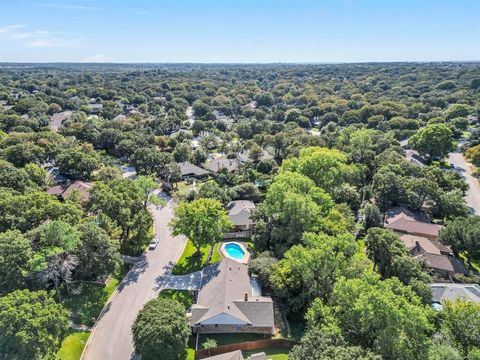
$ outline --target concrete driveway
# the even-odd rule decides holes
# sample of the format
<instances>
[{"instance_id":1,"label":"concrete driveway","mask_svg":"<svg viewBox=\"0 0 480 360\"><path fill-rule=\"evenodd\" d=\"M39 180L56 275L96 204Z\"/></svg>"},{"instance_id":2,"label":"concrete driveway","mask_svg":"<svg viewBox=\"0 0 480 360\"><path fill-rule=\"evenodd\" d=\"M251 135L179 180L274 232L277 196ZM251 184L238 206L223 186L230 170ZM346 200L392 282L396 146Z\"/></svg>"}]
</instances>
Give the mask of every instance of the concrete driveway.
<instances>
[{"instance_id":1,"label":"concrete driveway","mask_svg":"<svg viewBox=\"0 0 480 360\"><path fill-rule=\"evenodd\" d=\"M480 186L477 178L475 178L472 174L471 166L466 160L461 152L457 150L457 151L449 154L448 160L450 164L454 165L455 171L459 172L465 179L470 189L466 192L465 199L467 205L473 214L480 215Z\"/></svg>"},{"instance_id":2,"label":"concrete driveway","mask_svg":"<svg viewBox=\"0 0 480 360\"><path fill-rule=\"evenodd\" d=\"M111 298L91 334L81 360L122 360L135 359L134 349L131 332L131 327L138 313L143 307L145 303L154 298L165 285L192 286L195 282L195 275L191 278L182 277L176 281L168 273L180 256L186 244L186 239L182 237L172 237L168 225L173 215L174 202L170 200L164 208L150 207L155 220L155 234L159 236L160 242L155 250L147 252L138 263L137 262L121 283Z\"/></svg>"}]
</instances>

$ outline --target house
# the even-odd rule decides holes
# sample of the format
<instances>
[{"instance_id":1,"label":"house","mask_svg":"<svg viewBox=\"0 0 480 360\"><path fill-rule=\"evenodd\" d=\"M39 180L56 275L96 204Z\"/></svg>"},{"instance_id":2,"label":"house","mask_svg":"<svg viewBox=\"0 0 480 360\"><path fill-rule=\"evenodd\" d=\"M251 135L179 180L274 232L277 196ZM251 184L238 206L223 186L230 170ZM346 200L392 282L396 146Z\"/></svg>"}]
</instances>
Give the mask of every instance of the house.
<instances>
[{"instance_id":1,"label":"house","mask_svg":"<svg viewBox=\"0 0 480 360\"><path fill-rule=\"evenodd\" d=\"M238 200L236 201L232 201L227 204L226 208L228 211L228 215L230 219L234 225L234 229L230 232L224 235L224 238L229 238L242 237L246 238L251 236L253 229L253 222L251 219L251 211L256 208L253 202L245 200Z\"/></svg>"},{"instance_id":2,"label":"house","mask_svg":"<svg viewBox=\"0 0 480 360\"><path fill-rule=\"evenodd\" d=\"M416 257L416 259L424 263L426 267L430 268L432 271L445 277L456 275L468 275L468 271L465 266L462 260L450 255L441 255L428 253L424 253Z\"/></svg>"},{"instance_id":3,"label":"house","mask_svg":"<svg viewBox=\"0 0 480 360\"><path fill-rule=\"evenodd\" d=\"M57 113L53 114L50 118L50 126L54 131L58 131L62 124L67 118L71 116L73 112L71 111L64 111Z\"/></svg>"},{"instance_id":4,"label":"house","mask_svg":"<svg viewBox=\"0 0 480 360\"><path fill-rule=\"evenodd\" d=\"M409 251L412 256L416 256L420 255L424 253L429 253L437 255L453 255L452 250L447 246L435 240L431 240L427 238L419 236L413 235L405 234L400 236L401 241L403 242Z\"/></svg>"},{"instance_id":5,"label":"house","mask_svg":"<svg viewBox=\"0 0 480 360\"><path fill-rule=\"evenodd\" d=\"M275 330L273 302L271 298L259 295L253 286L248 271L248 265L237 261L226 256L223 261L204 268L202 274L202 278L196 304L192 305L191 311L188 315L193 333L250 333L273 334Z\"/></svg>"},{"instance_id":6,"label":"house","mask_svg":"<svg viewBox=\"0 0 480 360\"><path fill-rule=\"evenodd\" d=\"M98 113L103 110L103 104L101 103L89 103L87 106L88 109L90 113Z\"/></svg>"},{"instance_id":7,"label":"house","mask_svg":"<svg viewBox=\"0 0 480 360\"><path fill-rule=\"evenodd\" d=\"M467 275L468 271L462 261L453 256L452 250L447 246L435 240L431 240L427 238L414 235L405 234L400 236L400 240L404 243L410 254L412 256L422 263L434 273L446 277L462 274Z\"/></svg>"},{"instance_id":8,"label":"house","mask_svg":"<svg viewBox=\"0 0 480 360\"><path fill-rule=\"evenodd\" d=\"M190 163L188 162L183 162L178 164L180 169L181 174L183 179L190 178L192 177L198 179L204 178L208 176L209 172L206 170Z\"/></svg>"},{"instance_id":9,"label":"house","mask_svg":"<svg viewBox=\"0 0 480 360\"><path fill-rule=\"evenodd\" d=\"M67 182L68 181L68 177L60 171L59 167L48 165L46 168L48 177L53 183L58 184L62 184Z\"/></svg>"},{"instance_id":10,"label":"house","mask_svg":"<svg viewBox=\"0 0 480 360\"><path fill-rule=\"evenodd\" d=\"M480 304L480 286L477 284L467 284L445 283L431 283L432 295L432 303L440 304L442 302L446 300L450 301L454 301L458 299L462 299L470 301L476 303Z\"/></svg>"},{"instance_id":11,"label":"house","mask_svg":"<svg viewBox=\"0 0 480 360\"><path fill-rule=\"evenodd\" d=\"M208 169L214 173L218 173L220 171L224 169L228 172L233 172L237 170L239 166L239 162L238 161L234 159L220 158L214 158L208 165Z\"/></svg>"},{"instance_id":12,"label":"house","mask_svg":"<svg viewBox=\"0 0 480 360\"><path fill-rule=\"evenodd\" d=\"M237 351L233 351L226 353L217 355L206 358L203 359L206 360L243 360L243 354L241 350L235 350Z\"/></svg>"},{"instance_id":13,"label":"house","mask_svg":"<svg viewBox=\"0 0 480 360\"><path fill-rule=\"evenodd\" d=\"M414 212L402 207L395 207L388 211L385 217L384 227L392 230L400 235L403 234L409 234L427 238L432 240L436 240L442 227L441 225L434 224L430 223L428 217L421 213Z\"/></svg>"},{"instance_id":14,"label":"house","mask_svg":"<svg viewBox=\"0 0 480 360\"><path fill-rule=\"evenodd\" d=\"M62 200L66 200L70 194L71 194L75 191L79 192L81 197L82 203L86 204L89 200L90 196L90 191L94 184L88 182L80 181L73 181L75 182L64 184L58 185L48 188L47 191L48 194L56 196Z\"/></svg>"}]
</instances>

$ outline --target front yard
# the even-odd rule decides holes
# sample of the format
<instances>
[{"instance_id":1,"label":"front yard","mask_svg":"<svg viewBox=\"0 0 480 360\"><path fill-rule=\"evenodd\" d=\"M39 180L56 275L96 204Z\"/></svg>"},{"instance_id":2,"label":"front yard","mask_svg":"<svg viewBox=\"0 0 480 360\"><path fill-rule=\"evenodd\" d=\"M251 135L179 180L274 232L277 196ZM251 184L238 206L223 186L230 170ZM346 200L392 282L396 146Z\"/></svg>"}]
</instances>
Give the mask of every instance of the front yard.
<instances>
[{"instance_id":1,"label":"front yard","mask_svg":"<svg viewBox=\"0 0 480 360\"><path fill-rule=\"evenodd\" d=\"M74 332L69 335L63 340L62 345L59 351L57 352L56 357L57 360L79 360L87 341L89 336L90 336L90 332Z\"/></svg>"},{"instance_id":2,"label":"front yard","mask_svg":"<svg viewBox=\"0 0 480 360\"><path fill-rule=\"evenodd\" d=\"M196 249L191 241L192 240L188 240L186 247L180 258L172 270L172 275L183 275L198 271L208 264L207 263L208 256L211 246L209 245L201 248L201 254L196 254ZM221 256L218 250L220 243L217 243L214 247L211 262L212 264L221 260Z\"/></svg>"}]
</instances>

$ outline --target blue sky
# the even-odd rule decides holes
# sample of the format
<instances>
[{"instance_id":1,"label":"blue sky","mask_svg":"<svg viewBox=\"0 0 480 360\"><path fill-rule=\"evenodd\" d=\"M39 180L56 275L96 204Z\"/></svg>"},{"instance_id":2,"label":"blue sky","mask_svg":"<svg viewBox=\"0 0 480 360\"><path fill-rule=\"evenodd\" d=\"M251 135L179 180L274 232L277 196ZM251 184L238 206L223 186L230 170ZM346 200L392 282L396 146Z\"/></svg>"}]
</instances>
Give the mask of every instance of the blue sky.
<instances>
[{"instance_id":1,"label":"blue sky","mask_svg":"<svg viewBox=\"0 0 480 360\"><path fill-rule=\"evenodd\" d=\"M0 61L47 62L51 61L112 62L335 62L480 60L480 0L215 0L14 0L0 0Z\"/></svg>"}]
</instances>

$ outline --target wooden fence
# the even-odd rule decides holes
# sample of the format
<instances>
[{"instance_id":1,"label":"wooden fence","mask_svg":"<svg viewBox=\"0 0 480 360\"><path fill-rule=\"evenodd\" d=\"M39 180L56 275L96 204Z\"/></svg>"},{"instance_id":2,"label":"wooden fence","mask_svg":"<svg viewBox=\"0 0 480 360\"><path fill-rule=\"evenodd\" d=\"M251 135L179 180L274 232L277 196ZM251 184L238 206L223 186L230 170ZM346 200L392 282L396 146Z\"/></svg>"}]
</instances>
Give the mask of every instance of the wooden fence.
<instances>
[{"instance_id":1,"label":"wooden fence","mask_svg":"<svg viewBox=\"0 0 480 360\"><path fill-rule=\"evenodd\" d=\"M198 360L238 350L247 351L258 350L281 347L289 349L296 343L292 341L284 339L271 339L267 340L261 340L238 343L221 346L215 348L207 349L200 349L195 352L195 360Z\"/></svg>"}]
</instances>

